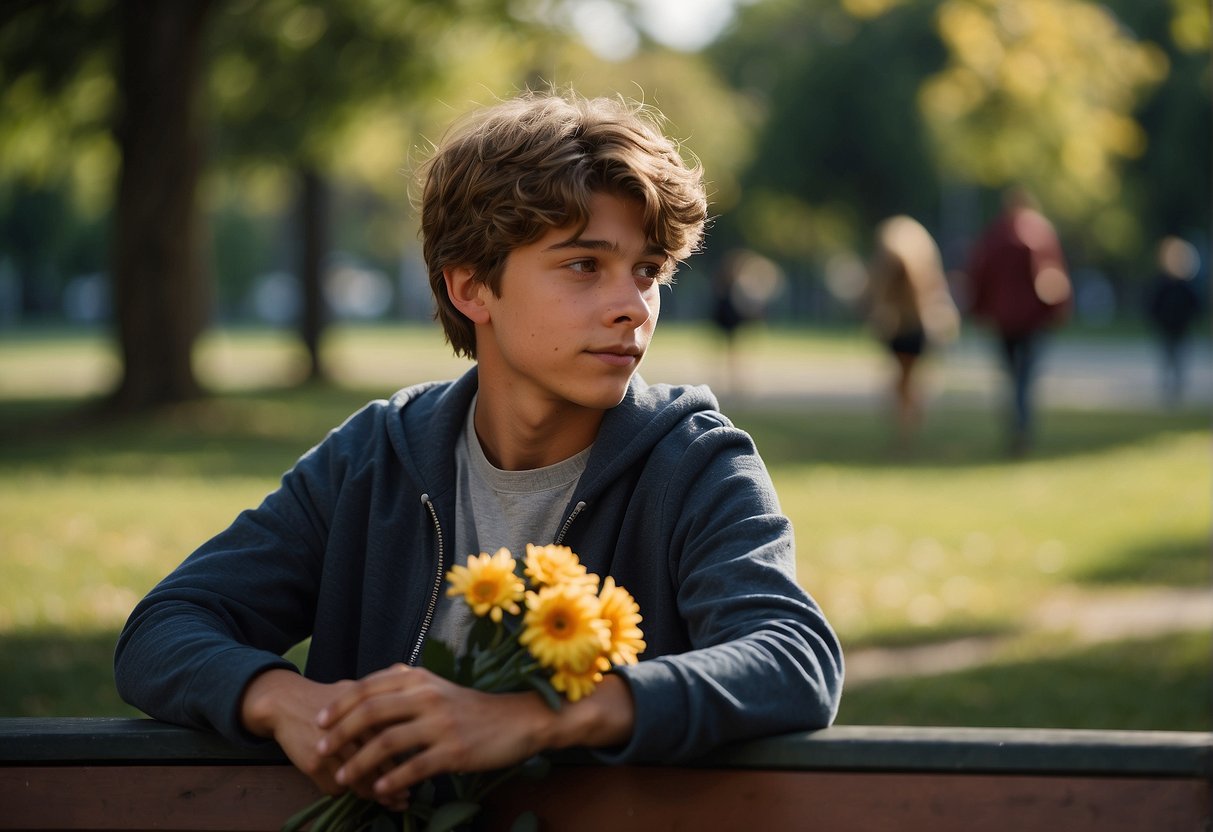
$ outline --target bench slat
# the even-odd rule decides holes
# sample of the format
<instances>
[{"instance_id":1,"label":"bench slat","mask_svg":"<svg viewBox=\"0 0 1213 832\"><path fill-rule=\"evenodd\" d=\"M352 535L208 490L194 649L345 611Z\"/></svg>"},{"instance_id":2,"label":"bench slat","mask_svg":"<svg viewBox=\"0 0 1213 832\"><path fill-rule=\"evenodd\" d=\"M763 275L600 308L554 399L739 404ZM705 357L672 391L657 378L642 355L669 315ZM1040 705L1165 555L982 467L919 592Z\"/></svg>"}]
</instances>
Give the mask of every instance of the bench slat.
<instances>
[{"instance_id":1,"label":"bench slat","mask_svg":"<svg viewBox=\"0 0 1213 832\"><path fill-rule=\"evenodd\" d=\"M1072 832L1161 832L1203 829L1212 815L1207 781L1177 778L1113 778L853 772L810 772L672 768L580 766L553 770L543 782L506 789L492 801L490 829L505 831L519 811L537 810L547 828L599 832L618 832L622 829L804 829L955 832L1063 829ZM314 786L288 765L175 766L97 766L6 767L0 770L0 830L224 830L278 830L285 819L317 797Z\"/></svg>"},{"instance_id":2,"label":"bench slat","mask_svg":"<svg viewBox=\"0 0 1213 832\"><path fill-rule=\"evenodd\" d=\"M689 766L605 767L584 752L554 755L551 775L536 784L517 781L491 799L490 828L505 830L521 809L537 810L548 828L611 832L648 828L889 830L942 832L1059 829L1071 832L1213 829L1213 733L838 726L826 730L775 737L724 748ZM285 819L319 795L273 744L235 746L216 736L146 719L0 719L0 830L277 830Z\"/></svg>"}]
</instances>

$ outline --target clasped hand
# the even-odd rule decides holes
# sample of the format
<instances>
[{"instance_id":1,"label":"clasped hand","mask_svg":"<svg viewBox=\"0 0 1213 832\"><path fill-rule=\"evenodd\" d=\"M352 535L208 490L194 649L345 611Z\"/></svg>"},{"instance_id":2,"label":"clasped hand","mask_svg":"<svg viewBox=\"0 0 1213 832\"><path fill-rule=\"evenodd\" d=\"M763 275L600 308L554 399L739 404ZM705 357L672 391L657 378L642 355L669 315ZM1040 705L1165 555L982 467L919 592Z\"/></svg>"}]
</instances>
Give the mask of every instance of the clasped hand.
<instances>
[{"instance_id":1,"label":"clasped hand","mask_svg":"<svg viewBox=\"0 0 1213 832\"><path fill-rule=\"evenodd\" d=\"M534 693L488 694L463 687L423 669L396 665L354 682L343 682L331 687L337 695L312 716L312 726L298 725L288 730L293 735L313 737L311 749L297 739L293 741L299 760L287 749L288 756L326 792L338 793L346 789L400 811L407 807L409 787L437 774L498 769L524 760L543 749L543 730L552 713Z\"/></svg>"}]
</instances>

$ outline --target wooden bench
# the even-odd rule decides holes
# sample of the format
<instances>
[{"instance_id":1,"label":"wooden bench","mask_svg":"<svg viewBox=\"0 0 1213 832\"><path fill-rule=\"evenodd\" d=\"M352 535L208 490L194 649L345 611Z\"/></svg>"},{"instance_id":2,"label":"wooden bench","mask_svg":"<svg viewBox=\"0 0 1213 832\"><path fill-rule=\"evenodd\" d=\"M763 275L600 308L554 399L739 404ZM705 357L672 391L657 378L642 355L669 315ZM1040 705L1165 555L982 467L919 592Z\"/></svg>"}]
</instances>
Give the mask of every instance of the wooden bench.
<instances>
[{"instance_id":1,"label":"wooden bench","mask_svg":"<svg viewBox=\"0 0 1213 832\"><path fill-rule=\"evenodd\" d=\"M598 767L585 754L560 755L547 779L509 792L491 806L492 828L505 829L518 810L532 808L542 817L544 829L624 832L652 829L725 830L966 830L1118 831L1213 830L1213 733L834 726L822 731L776 737L725 748L690 766ZM310 783L286 763L277 748L239 749L214 736L147 720L0 718L0 829L183 830L271 830L317 795Z\"/></svg>"}]
</instances>

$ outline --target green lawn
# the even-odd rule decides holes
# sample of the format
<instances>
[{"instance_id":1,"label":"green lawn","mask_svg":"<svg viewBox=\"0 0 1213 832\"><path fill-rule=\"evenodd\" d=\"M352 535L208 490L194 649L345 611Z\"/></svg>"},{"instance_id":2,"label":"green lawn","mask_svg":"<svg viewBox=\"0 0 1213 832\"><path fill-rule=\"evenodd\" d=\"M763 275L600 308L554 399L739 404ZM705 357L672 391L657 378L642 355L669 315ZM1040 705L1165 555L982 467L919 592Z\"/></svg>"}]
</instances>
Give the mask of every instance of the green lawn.
<instances>
[{"instance_id":1,"label":"green lawn","mask_svg":"<svg viewBox=\"0 0 1213 832\"><path fill-rule=\"evenodd\" d=\"M838 628L847 649L937 643L959 636L998 635L1005 647L985 665L942 676L869 682L848 690L841 717L845 722L1202 729L1210 726L1210 636L1184 633L1095 644L1037 632L1036 611L1051 600L1077 604L1129 591L1210 585L1210 429L1205 411L1051 411L1044 414L1040 449L1031 459L1012 463L1001 458L994 415L974 407L934 411L912 456L889 455L885 415L869 410L764 408L752 402L728 412L755 436L796 530L800 576ZM432 328L341 330L329 349L344 386L294 387L299 354L287 338L259 332L212 335L199 353L204 378L225 392L215 398L134 421L109 422L90 416L80 396L103 389L114 368L100 337L63 334L0 338L0 666L0 715L130 714L111 691L110 658L116 632L139 596L192 549L271 489L292 461L361 404L407 382L459 371ZM815 338L784 333L763 343L763 350L853 356L866 348L860 339L836 335ZM662 343L671 364L702 349L702 333L674 329Z\"/></svg>"}]
</instances>

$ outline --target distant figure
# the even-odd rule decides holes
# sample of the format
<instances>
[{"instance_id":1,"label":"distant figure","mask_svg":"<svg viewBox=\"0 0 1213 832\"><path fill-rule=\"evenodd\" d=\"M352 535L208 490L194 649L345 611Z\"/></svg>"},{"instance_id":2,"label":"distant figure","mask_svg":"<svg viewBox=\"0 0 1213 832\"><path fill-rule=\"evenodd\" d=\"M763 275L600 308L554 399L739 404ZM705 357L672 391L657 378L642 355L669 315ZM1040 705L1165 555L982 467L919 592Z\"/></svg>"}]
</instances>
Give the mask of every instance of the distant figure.
<instances>
[{"instance_id":1,"label":"distant figure","mask_svg":"<svg viewBox=\"0 0 1213 832\"><path fill-rule=\"evenodd\" d=\"M1200 298L1193 280L1199 268L1199 256L1194 246L1178 237L1168 236L1160 242L1158 252L1158 272L1147 290L1145 311L1148 321L1156 332L1162 349L1162 389L1164 403L1169 407L1175 407L1182 397L1185 379L1185 349L1190 330L1200 313Z\"/></svg>"},{"instance_id":2,"label":"distant figure","mask_svg":"<svg viewBox=\"0 0 1213 832\"><path fill-rule=\"evenodd\" d=\"M921 421L921 406L913 379L915 367L928 347L951 342L959 332L959 314L946 281L939 249L928 231L912 217L901 215L886 220L877 227L874 250L869 267L869 280L866 301L868 323L876 336L891 352L897 363L894 392L898 447L907 448Z\"/></svg>"},{"instance_id":3,"label":"distant figure","mask_svg":"<svg viewBox=\"0 0 1213 832\"><path fill-rule=\"evenodd\" d=\"M995 329L1000 341L1002 359L1010 381L1012 409L1010 417L1009 450L1015 457L1028 452L1033 436L1033 392L1042 332L1067 320L1072 304L1071 285L1062 248L1052 224L1036 209L1028 191L1015 187L1004 193L1002 213L986 228L972 252L969 268L969 312Z\"/></svg>"},{"instance_id":4,"label":"distant figure","mask_svg":"<svg viewBox=\"0 0 1213 832\"><path fill-rule=\"evenodd\" d=\"M713 276L711 319L725 339L727 381L722 386L731 392L739 391L741 375L737 342L738 332L745 324L762 320L773 297L782 289L784 282L783 272L777 264L756 252L743 249L737 249L727 253Z\"/></svg>"}]
</instances>

